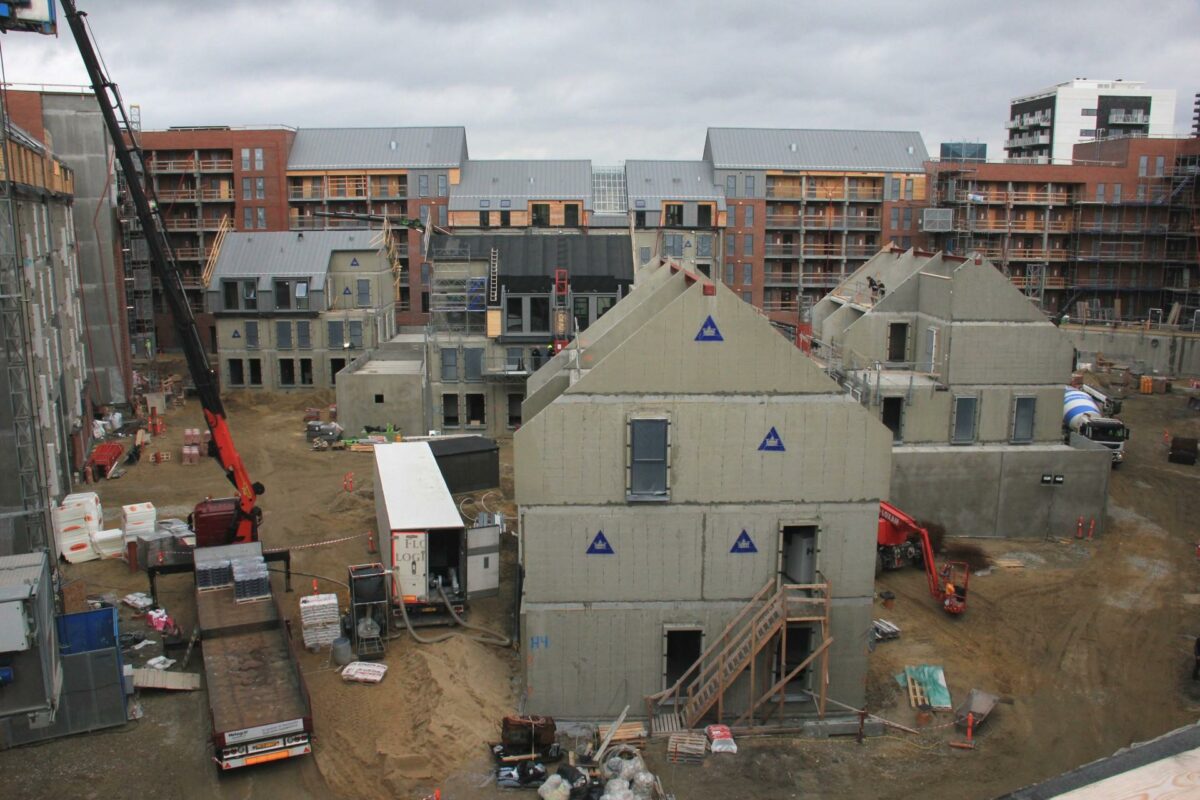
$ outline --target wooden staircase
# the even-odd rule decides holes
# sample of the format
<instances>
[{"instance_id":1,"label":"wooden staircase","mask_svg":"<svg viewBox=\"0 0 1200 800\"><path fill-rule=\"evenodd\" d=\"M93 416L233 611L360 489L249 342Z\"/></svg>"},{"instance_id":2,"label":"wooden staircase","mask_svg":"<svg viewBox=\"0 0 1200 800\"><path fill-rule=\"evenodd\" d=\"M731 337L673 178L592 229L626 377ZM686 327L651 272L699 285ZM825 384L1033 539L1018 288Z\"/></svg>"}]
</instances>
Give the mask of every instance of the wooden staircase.
<instances>
[{"instance_id":1,"label":"wooden staircase","mask_svg":"<svg viewBox=\"0 0 1200 800\"><path fill-rule=\"evenodd\" d=\"M734 724L754 723L755 713L766 703L773 700L780 709L785 701L787 684L817 659L821 659L820 687L817 693L819 715L824 717L829 647L832 642L829 629L831 597L828 584L780 584L773 578L755 595L697 660L671 688L645 698L652 735L694 727L715 708L717 721L722 722L725 715L725 695L742 673L749 671L752 701ZM773 647L772 654L785 652L788 623L810 623L815 625L815 646L802 663L791 669L764 692L758 695L760 663L758 656L768 645ZM775 711L773 706L765 714L765 718Z\"/></svg>"}]
</instances>

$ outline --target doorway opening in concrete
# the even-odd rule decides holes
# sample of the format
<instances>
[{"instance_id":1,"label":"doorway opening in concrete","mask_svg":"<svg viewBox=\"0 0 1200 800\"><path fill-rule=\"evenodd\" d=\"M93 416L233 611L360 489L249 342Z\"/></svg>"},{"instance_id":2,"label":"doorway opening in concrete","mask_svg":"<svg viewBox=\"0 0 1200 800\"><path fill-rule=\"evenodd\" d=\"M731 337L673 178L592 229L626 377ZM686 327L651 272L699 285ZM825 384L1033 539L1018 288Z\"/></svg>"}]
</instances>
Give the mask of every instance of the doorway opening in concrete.
<instances>
[{"instance_id":1,"label":"doorway opening in concrete","mask_svg":"<svg viewBox=\"0 0 1200 800\"><path fill-rule=\"evenodd\" d=\"M812 584L816 582L817 527L813 525L783 526L781 540L782 548L780 569L785 583L804 584Z\"/></svg>"},{"instance_id":2,"label":"doorway opening in concrete","mask_svg":"<svg viewBox=\"0 0 1200 800\"><path fill-rule=\"evenodd\" d=\"M703 630L698 627L685 627L671 626L664 629L663 652L663 689L674 686L699 659L703 651Z\"/></svg>"},{"instance_id":3,"label":"doorway opening in concrete","mask_svg":"<svg viewBox=\"0 0 1200 800\"><path fill-rule=\"evenodd\" d=\"M784 637L780 637L778 658L774 659L773 682L790 673L804 662L812 654L814 629L811 623L788 623ZM784 688L785 702L806 701L810 699L806 692L810 689L811 683L812 664L809 664L788 682ZM780 672L780 663L784 666Z\"/></svg>"},{"instance_id":4,"label":"doorway opening in concrete","mask_svg":"<svg viewBox=\"0 0 1200 800\"><path fill-rule=\"evenodd\" d=\"M336 385L336 376L346 365L346 359L342 358L331 358L329 362L330 374L330 385Z\"/></svg>"},{"instance_id":5,"label":"doorway opening in concrete","mask_svg":"<svg viewBox=\"0 0 1200 800\"><path fill-rule=\"evenodd\" d=\"M892 431L893 442L900 442L902 438L903 404L904 397L883 397L881 407L881 422Z\"/></svg>"}]
</instances>

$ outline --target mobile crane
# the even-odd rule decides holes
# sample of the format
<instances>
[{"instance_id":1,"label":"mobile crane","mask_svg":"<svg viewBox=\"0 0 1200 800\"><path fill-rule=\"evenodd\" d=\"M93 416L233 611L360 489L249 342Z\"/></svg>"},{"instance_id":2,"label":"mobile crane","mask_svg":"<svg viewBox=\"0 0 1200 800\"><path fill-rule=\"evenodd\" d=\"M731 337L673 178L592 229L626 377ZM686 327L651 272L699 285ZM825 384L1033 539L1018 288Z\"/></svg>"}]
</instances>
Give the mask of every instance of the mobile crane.
<instances>
[{"instance_id":1,"label":"mobile crane","mask_svg":"<svg viewBox=\"0 0 1200 800\"><path fill-rule=\"evenodd\" d=\"M311 706L286 624L272 594L256 602L237 602L236 576L226 585L195 586L197 630L200 636L212 728L213 761L221 771L310 754L313 728ZM262 510L256 504L265 487L252 480L234 444L215 375L204 348L150 187L142 184L146 169L116 84L106 76L84 18L73 0L61 0L65 15L93 87L147 245L153 274L160 282L212 438L209 450L237 491L237 497L200 502L189 519L197 540L192 565L205 564L206 574L231 568L242 559L265 558L257 538Z\"/></svg>"},{"instance_id":2,"label":"mobile crane","mask_svg":"<svg viewBox=\"0 0 1200 800\"><path fill-rule=\"evenodd\" d=\"M77 10L74 0L63 0L65 15L93 87L147 245L153 274L159 281L207 423L212 435L208 454L216 459L237 491L237 497L200 503L193 515L193 527L197 535L197 546L257 542L261 510L256 505L257 498L265 492L263 484L252 481L235 446L219 391L217 379L205 353L192 311L183 288L181 275L166 237L157 204L150 196L151 191L137 176L146 172L141 153L135 142L126 140L132 129L117 86L105 75L84 20L86 14Z\"/></svg>"},{"instance_id":3,"label":"mobile crane","mask_svg":"<svg viewBox=\"0 0 1200 800\"><path fill-rule=\"evenodd\" d=\"M966 562L946 562L940 568L935 565L933 549L927 529L919 525L915 519L886 501L881 501L878 522L877 545L877 571L898 569L910 564L920 564L924 568L931 596L942 605L944 611L952 615L959 615L966 611L966 600L970 569Z\"/></svg>"}]
</instances>

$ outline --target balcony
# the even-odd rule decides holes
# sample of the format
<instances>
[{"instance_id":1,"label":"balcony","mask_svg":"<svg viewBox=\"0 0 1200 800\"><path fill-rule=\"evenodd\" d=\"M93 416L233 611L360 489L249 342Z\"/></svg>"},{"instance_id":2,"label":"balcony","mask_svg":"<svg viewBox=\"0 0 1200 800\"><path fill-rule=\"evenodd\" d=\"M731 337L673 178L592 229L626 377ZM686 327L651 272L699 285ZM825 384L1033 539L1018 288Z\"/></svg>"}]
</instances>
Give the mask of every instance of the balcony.
<instances>
[{"instance_id":1,"label":"balcony","mask_svg":"<svg viewBox=\"0 0 1200 800\"><path fill-rule=\"evenodd\" d=\"M762 311L769 313L799 313L799 302L798 298L789 299L764 297L762 305Z\"/></svg>"},{"instance_id":2,"label":"balcony","mask_svg":"<svg viewBox=\"0 0 1200 800\"><path fill-rule=\"evenodd\" d=\"M845 225L845 217L838 215L821 215L804 215L802 221L803 227L817 229L843 229Z\"/></svg>"},{"instance_id":3,"label":"balcony","mask_svg":"<svg viewBox=\"0 0 1200 800\"><path fill-rule=\"evenodd\" d=\"M848 192L847 199L851 201L863 201L870 202L883 200L883 192L881 187L856 187L850 186Z\"/></svg>"},{"instance_id":4,"label":"balcony","mask_svg":"<svg viewBox=\"0 0 1200 800\"><path fill-rule=\"evenodd\" d=\"M808 201L817 201L828 202L843 201L847 199L847 191L845 186L809 186L803 198Z\"/></svg>"},{"instance_id":5,"label":"balcony","mask_svg":"<svg viewBox=\"0 0 1200 800\"><path fill-rule=\"evenodd\" d=\"M800 274L798 270L792 269L771 269L769 268L764 270L764 285L769 286L793 288L799 285L799 280Z\"/></svg>"},{"instance_id":6,"label":"balcony","mask_svg":"<svg viewBox=\"0 0 1200 800\"><path fill-rule=\"evenodd\" d=\"M233 168L233 162L229 159L207 159L199 161L199 172L232 172Z\"/></svg>"},{"instance_id":7,"label":"balcony","mask_svg":"<svg viewBox=\"0 0 1200 800\"><path fill-rule=\"evenodd\" d=\"M764 246L764 255L768 258L794 258L799 256L800 252L800 246L796 244L769 243Z\"/></svg>"},{"instance_id":8,"label":"balcony","mask_svg":"<svg viewBox=\"0 0 1200 800\"><path fill-rule=\"evenodd\" d=\"M984 189L974 191L960 190L955 193L954 198L957 202L983 204L1026 204L1049 205L1065 205L1070 199L1070 193L1065 191L1005 191Z\"/></svg>"},{"instance_id":9,"label":"balcony","mask_svg":"<svg viewBox=\"0 0 1200 800\"><path fill-rule=\"evenodd\" d=\"M1104 247L1085 252L1081 250L1077 255L1079 260L1084 261L1110 262L1129 261L1147 261L1158 260L1162 254L1156 251L1147 252L1143 250L1139 243L1126 247Z\"/></svg>"},{"instance_id":10,"label":"balcony","mask_svg":"<svg viewBox=\"0 0 1200 800\"><path fill-rule=\"evenodd\" d=\"M195 232L201 230L200 225L200 220L193 218L181 217L179 218L168 218L163 221L165 229L169 231L186 231Z\"/></svg>"},{"instance_id":11,"label":"balcony","mask_svg":"<svg viewBox=\"0 0 1200 800\"><path fill-rule=\"evenodd\" d=\"M370 195L370 199L374 201L381 201L404 200L408 198L407 192L405 187L400 187L394 191L390 189L386 190L376 187L372 187Z\"/></svg>"},{"instance_id":12,"label":"balcony","mask_svg":"<svg viewBox=\"0 0 1200 800\"><path fill-rule=\"evenodd\" d=\"M821 271L806 271L801 274L800 286L803 288L833 288L839 285L845 277L843 274L837 272Z\"/></svg>"},{"instance_id":13,"label":"balcony","mask_svg":"<svg viewBox=\"0 0 1200 800\"><path fill-rule=\"evenodd\" d=\"M874 256L880 249L879 245L859 244L848 244L845 248L845 256L848 258L869 258Z\"/></svg>"},{"instance_id":14,"label":"balcony","mask_svg":"<svg viewBox=\"0 0 1200 800\"><path fill-rule=\"evenodd\" d=\"M1005 144L1005 148L1040 146L1046 146L1050 144L1050 135L1045 133L1040 133L1008 139Z\"/></svg>"},{"instance_id":15,"label":"balcony","mask_svg":"<svg viewBox=\"0 0 1200 800\"><path fill-rule=\"evenodd\" d=\"M177 247L172 250L177 260L184 261L205 261L212 255L212 248L206 248L202 250L199 247L191 246L185 247Z\"/></svg>"},{"instance_id":16,"label":"balcony","mask_svg":"<svg viewBox=\"0 0 1200 800\"><path fill-rule=\"evenodd\" d=\"M807 243L803 245L802 254L805 258L835 258L839 259L843 257L843 248L841 244L819 243Z\"/></svg>"},{"instance_id":17,"label":"balcony","mask_svg":"<svg viewBox=\"0 0 1200 800\"><path fill-rule=\"evenodd\" d=\"M803 196L803 189L801 185L789 183L785 184L774 184L768 183L766 189L766 197L776 199L800 200Z\"/></svg>"},{"instance_id":18,"label":"balcony","mask_svg":"<svg viewBox=\"0 0 1200 800\"><path fill-rule=\"evenodd\" d=\"M213 189L202 189L200 193L200 199L205 202L234 202L235 199L232 192L227 189Z\"/></svg>"},{"instance_id":19,"label":"balcony","mask_svg":"<svg viewBox=\"0 0 1200 800\"><path fill-rule=\"evenodd\" d=\"M1066 278L1059 276L1045 276L1041 282L1043 288L1049 290L1062 290L1066 288ZM1010 279L1014 286L1022 290L1037 288L1038 284L1035 279L1021 275L1013 275Z\"/></svg>"},{"instance_id":20,"label":"balcony","mask_svg":"<svg viewBox=\"0 0 1200 800\"><path fill-rule=\"evenodd\" d=\"M156 199L162 203L185 202L196 201L198 192L194 189L169 189L167 190L160 190L155 193Z\"/></svg>"},{"instance_id":21,"label":"balcony","mask_svg":"<svg viewBox=\"0 0 1200 800\"><path fill-rule=\"evenodd\" d=\"M1013 262L1017 261L1028 262L1065 262L1071 260L1071 250L1059 248L1044 249L1040 248L1022 248L1018 247L1010 248L1005 252L1004 248L996 247L983 247L981 248L973 248L970 252L976 252L988 259Z\"/></svg>"},{"instance_id":22,"label":"balcony","mask_svg":"<svg viewBox=\"0 0 1200 800\"><path fill-rule=\"evenodd\" d=\"M173 173L190 173L196 171L196 162L191 159L185 159L181 160L152 160L149 164L149 170L152 174Z\"/></svg>"},{"instance_id":23,"label":"balcony","mask_svg":"<svg viewBox=\"0 0 1200 800\"><path fill-rule=\"evenodd\" d=\"M766 226L768 229L789 228L799 228L801 225L801 216L798 214L768 214L766 217Z\"/></svg>"},{"instance_id":24,"label":"balcony","mask_svg":"<svg viewBox=\"0 0 1200 800\"><path fill-rule=\"evenodd\" d=\"M320 201L324 199L325 195L321 190L297 186L289 186L288 195L288 200L299 201Z\"/></svg>"},{"instance_id":25,"label":"balcony","mask_svg":"<svg viewBox=\"0 0 1200 800\"><path fill-rule=\"evenodd\" d=\"M1127 112L1115 111L1111 111L1108 118L1109 125L1144 125L1149 124L1149 118L1144 112L1138 111Z\"/></svg>"},{"instance_id":26,"label":"balcony","mask_svg":"<svg viewBox=\"0 0 1200 800\"><path fill-rule=\"evenodd\" d=\"M873 215L854 215L852 214L845 217L845 227L852 230L881 230L881 217Z\"/></svg>"},{"instance_id":27,"label":"balcony","mask_svg":"<svg viewBox=\"0 0 1200 800\"><path fill-rule=\"evenodd\" d=\"M982 233L1067 233L1072 231L1073 227L1069 220L1055 220L1048 222L1040 220L1012 220L994 219L972 220L959 218L955 222L955 230Z\"/></svg>"}]
</instances>

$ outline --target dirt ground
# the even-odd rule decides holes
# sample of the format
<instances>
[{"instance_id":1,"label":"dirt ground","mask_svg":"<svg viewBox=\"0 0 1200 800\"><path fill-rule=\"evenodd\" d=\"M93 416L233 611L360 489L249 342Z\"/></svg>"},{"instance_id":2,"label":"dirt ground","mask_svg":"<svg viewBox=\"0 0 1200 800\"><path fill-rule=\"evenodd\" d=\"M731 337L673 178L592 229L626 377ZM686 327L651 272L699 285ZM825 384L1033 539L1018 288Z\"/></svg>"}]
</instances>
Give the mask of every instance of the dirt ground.
<instances>
[{"instance_id":1,"label":"dirt ground","mask_svg":"<svg viewBox=\"0 0 1200 800\"><path fill-rule=\"evenodd\" d=\"M906 664L942 664L956 703L972 687L1002 695L1003 701L980 732L973 753L950 749L945 742L957 737L943 712L917 735L892 731L858 745L852 739L744 738L737 756L711 756L699 767L666 764L661 741L651 745L647 760L679 800L731 797L908 798L986 798L1041 779L1197 719L1200 697L1189 678L1199 566L1189 508L1200 468L1167 464L1162 433L1200 436L1200 423L1181 394L1130 398L1122 415L1134 431L1126 464L1112 475L1107 535L1093 542L991 541L982 544L991 556L1020 560L1024 568L997 568L972 578L969 609L961 619L944 616L928 595L922 573L916 570L887 573L876 588L896 593L895 608L875 611L903 628L900 640L878 644L872 656L868 689L869 711L906 725L916 725L915 714L891 677ZM462 638L421 646L404 637L392 642L387 657L390 672L381 686L346 685L330 668L327 654L302 654L301 667L313 700L316 756L218 776L208 759L205 692L139 695L144 718L113 730L0 753L7 791L14 797L160 797L419 798L436 785L447 800L537 797L533 792L498 791L491 785L486 742L496 739L499 718L518 703L518 654ZM300 420L303 407L329 402L329 396L279 397L248 395L228 402L232 428L252 476L265 484L263 541L268 547L297 546L350 536L349 541L295 550L293 570L344 581L347 564L369 562L365 534L373 522L370 454L308 451ZM162 448L176 459L160 466L143 462L99 488L110 522L118 520L122 503L151 500L163 516L183 516L203 495L227 496L230 488L210 461L188 467L177 462L183 427L203 427L198 404L170 412ZM93 594L145 590L145 579L114 560L67 567L68 577L85 580ZM515 540L504 536L501 597L474 604L472 621L508 633L511 622ZM187 629L192 613L190 575L163 578L161 600ZM297 576L280 603L293 619L313 578ZM502 482L511 496L511 446L502 443ZM125 612L122 630L145 630L144 623ZM152 647L128 655L136 665L159 651ZM346 590L318 577L320 591ZM495 495L479 501L495 509ZM342 486L353 472L354 491Z\"/></svg>"}]
</instances>

